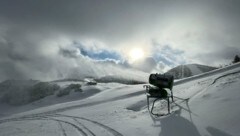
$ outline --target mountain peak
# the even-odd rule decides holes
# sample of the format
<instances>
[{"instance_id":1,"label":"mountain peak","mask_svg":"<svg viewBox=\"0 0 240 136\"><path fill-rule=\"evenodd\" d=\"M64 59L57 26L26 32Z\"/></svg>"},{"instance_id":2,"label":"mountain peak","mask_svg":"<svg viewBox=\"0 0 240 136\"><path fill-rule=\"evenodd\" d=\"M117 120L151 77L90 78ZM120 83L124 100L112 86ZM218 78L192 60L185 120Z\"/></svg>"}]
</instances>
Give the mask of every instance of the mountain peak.
<instances>
[{"instance_id":1,"label":"mountain peak","mask_svg":"<svg viewBox=\"0 0 240 136\"><path fill-rule=\"evenodd\" d=\"M180 65L174 68L173 68L166 72L167 74L171 74L173 75L175 79L179 79L188 77L201 74L207 72L217 69L216 67L206 66L208 65L192 64L187 64L183 65Z\"/></svg>"}]
</instances>

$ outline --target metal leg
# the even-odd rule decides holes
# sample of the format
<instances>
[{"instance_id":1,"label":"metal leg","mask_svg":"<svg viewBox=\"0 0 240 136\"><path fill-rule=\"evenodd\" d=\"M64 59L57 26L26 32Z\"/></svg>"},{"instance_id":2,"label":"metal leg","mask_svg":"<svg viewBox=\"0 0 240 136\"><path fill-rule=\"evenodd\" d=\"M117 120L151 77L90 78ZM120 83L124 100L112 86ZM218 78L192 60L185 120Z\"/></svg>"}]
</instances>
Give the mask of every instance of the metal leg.
<instances>
[{"instance_id":1,"label":"metal leg","mask_svg":"<svg viewBox=\"0 0 240 136\"><path fill-rule=\"evenodd\" d=\"M159 98L158 98L154 100L152 105L151 112L154 116L153 111L154 105L155 103Z\"/></svg>"},{"instance_id":2,"label":"metal leg","mask_svg":"<svg viewBox=\"0 0 240 136\"><path fill-rule=\"evenodd\" d=\"M149 111L149 96L147 96L147 101L148 109Z\"/></svg>"},{"instance_id":3,"label":"metal leg","mask_svg":"<svg viewBox=\"0 0 240 136\"><path fill-rule=\"evenodd\" d=\"M170 112L170 102L169 98L170 100L169 96L167 99L168 105L168 115Z\"/></svg>"}]
</instances>

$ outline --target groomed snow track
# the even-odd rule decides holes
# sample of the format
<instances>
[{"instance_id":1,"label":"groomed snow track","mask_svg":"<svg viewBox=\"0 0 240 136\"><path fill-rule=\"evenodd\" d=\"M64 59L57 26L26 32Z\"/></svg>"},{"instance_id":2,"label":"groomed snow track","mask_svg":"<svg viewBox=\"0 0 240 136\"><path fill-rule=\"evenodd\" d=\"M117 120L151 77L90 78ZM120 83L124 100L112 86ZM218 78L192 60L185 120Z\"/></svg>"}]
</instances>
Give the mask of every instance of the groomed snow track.
<instances>
[{"instance_id":1,"label":"groomed snow track","mask_svg":"<svg viewBox=\"0 0 240 136\"><path fill-rule=\"evenodd\" d=\"M2 120L1 119L0 124L16 122L25 122L37 120L46 121L54 121L58 123L59 127L59 131L61 131L63 136L69 136L68 132L63 126L63 125L67 125L75 129L76 131L76 135L89 136L105 135L120 136L124 136L116 130L103 124L96 121L92 120L82 117L72 116L60 114L40 114L38 115L32 115L16 118ZM98 131L102 133L97 133L96 129L100 129Z\"/></svg>"}]
</instances>

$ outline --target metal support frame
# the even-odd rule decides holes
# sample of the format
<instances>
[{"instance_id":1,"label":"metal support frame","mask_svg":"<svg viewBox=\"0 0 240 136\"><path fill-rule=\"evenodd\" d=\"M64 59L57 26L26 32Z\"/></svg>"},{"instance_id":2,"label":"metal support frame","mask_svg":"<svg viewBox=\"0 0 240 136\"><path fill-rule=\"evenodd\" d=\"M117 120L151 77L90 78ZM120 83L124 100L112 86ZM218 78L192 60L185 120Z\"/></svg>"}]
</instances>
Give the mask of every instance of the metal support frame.
<instances>
[{"instance_id":1,"label":"metal support frame","mask_svg":"<svg viewBox=\"0 0 240 136\"><path fill-rule=\"evenodd\" d=\"M172 99L172 103L174 101L173 98L173 93L171 89L170 92L171 90L171 94L164 98L160 97L160 95L158 96L151 96L150 92L149 94L149 89L152 87L149 85L144 85L143 87L147 88L146 89L147 102L148 110L152 115L159 116L164 116L170 114L170 98ZM168 113L166 114L161 114L153 113L154 106L156 101L157 101L159 100L165 100L167 101ZM154 98L151 109L150 111L150 104L149 100L150 98Z\"/></svg>"},{"instance_id":2,"label":"metal support frame","mask_svg":"<svg viewBox=\"0 0 240 136\"><path fill-rule=\"evenodd\" d=\"M167 115L165 114L158 114L153 112L154 106L155 106L155 102L157 102L159 100L166 100L167 101L168 113L167 114L170 114L170 99L169 101L170 98L169 97L165 98L160 98L148 96L147 97L148 109L151 114L157 116L162 116ZM150 104L149 99L151 98L155 98L153 101L151 108L150 110Z\"/></svg>"}]
</instances>

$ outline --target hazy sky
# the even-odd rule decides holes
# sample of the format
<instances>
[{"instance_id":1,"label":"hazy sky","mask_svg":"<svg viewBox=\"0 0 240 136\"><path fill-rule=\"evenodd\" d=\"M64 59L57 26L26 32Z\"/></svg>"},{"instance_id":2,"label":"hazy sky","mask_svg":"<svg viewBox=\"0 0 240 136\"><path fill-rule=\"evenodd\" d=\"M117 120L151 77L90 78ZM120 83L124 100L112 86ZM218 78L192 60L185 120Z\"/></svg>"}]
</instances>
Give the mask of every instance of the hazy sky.
<instances>
[{"instance_id":1,"label":"hazy sky","mask_svg":"<svg viewBox=\"0 0 240 136\"><path fill-rule=\"evenodd\" d=\"M162 72L170 68L180 64L195 63L217 66L220 64L229 64L236 54L240 54L240 4L239 0L94 0L28 0L20 1L0 0L0 80L12 78L56 79L59 78L72 77L77 71L80 76L92 75L92 73L99 76L114 73L118 71L137 68L146 72L151 72L151 70ZM145 53L139 61L131 62L130 52L136 48L141 50Z\"/></svg>"}]
</instances>

